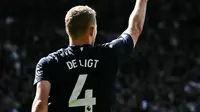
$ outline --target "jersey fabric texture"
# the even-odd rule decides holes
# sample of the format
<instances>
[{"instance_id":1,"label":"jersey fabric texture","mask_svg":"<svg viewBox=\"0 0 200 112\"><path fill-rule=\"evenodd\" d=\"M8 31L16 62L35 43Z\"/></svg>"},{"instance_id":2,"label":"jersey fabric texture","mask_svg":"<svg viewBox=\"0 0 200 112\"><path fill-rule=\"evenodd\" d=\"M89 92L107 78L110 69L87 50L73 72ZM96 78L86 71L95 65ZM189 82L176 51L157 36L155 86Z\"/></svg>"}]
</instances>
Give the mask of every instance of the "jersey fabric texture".
<instances>
[{"instance_id":1,"label":"jersey fabric texture","mask_svg":"<svg viewBox=\"0 0 200 112\"><path fill-rule=\"evenodd\" d=\"M108 43L92 46L93 45L71 46L66 47L68 48L58 50L57 52L52 53L45 57L41 58L36 67L34 83L34 86L39 82L43 80L49 81L51 83L51 87L49 97L49 102L48 111L51 112L111 112L111 108L115 97L115 84L116 76L119 66L129 57L132 52L134 47L132 37L128 34L124 33L116 39Z\"/></svg>"}]
</instances>

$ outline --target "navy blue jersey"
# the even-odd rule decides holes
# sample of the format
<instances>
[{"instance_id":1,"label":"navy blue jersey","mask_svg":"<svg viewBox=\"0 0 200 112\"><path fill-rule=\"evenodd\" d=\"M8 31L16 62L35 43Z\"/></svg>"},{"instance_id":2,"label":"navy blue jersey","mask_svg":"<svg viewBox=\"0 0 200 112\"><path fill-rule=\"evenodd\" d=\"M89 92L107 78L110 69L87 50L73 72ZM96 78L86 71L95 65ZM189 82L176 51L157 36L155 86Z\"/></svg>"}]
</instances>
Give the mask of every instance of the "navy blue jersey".
<instances>
[{"instance_id":1,"label":"navy blue jersey","mask_svg":"<svg viewBox=\"0 0 200 112\"><path fill-rule=\"evenodd\" d=\"M126 34L122 34L119 38L114 40L111 42L99 45L91 46L93 45L70 46L65 49L61 49L56 52L50 54L46 57L42 58L38 63L36 67L36 70L34 84L35 86L39 81L46 80L51 83L51 88L49 96L49 112L111 112L111 109L115 94L115 81L117 72L120 65L130 55L133 50L133 41L130 35Z\"/></svg>"}]
</instances>

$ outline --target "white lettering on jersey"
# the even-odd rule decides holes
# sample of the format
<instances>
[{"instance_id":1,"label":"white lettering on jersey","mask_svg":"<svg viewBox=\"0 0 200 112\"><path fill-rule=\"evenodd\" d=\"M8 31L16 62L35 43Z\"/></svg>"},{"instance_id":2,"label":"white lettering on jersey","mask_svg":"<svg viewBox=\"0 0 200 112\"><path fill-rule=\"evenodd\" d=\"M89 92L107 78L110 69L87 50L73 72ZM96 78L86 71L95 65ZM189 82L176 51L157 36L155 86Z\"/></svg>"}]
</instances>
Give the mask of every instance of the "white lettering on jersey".
<instances>
[{"instance_id":1,"label":"white lettering on jersey","mask_svg":"<svg viewBox=\"0 0 200 112\"><path fill-rule=\"evenodd\" d=\"M66 62L67 65L70 71L72 68L77 68L78 66L76 60L74 58L74 60Z\"/></svg>"},{"instance_id":2,"label":"white lettering on jersey","mask_svg":"<svg viewBox=\"0 0 200 112\"><path fill-rule=\"evenodd\" d=\"M74 69L72 68L77 68L79 65L79 67L92 68L96 68L98 64L99 60L95 59L91 59L79 60L73 59L75 60L67 61L66 63L69 70Z\"/></svg>"},{"instance_id":3,"label":"white lettering on jersey","mask_svg":"<svg viewBox=\"0 0 200 112\"><path fill-rule=\"evenodd\" d=\"M93 60L95 61L94 66L94 68L96 68L97 64L99 61L100 60Z\"/></svg>"},{"instance_id":4,"label":"white lettering on jersey","mask_svg":"<svg viewBox=\"0 0 200 112\"><path fill-rule=\"evenodd\" d=\"M67 64L69 70L70 70L74 67L72 67L72 63L69 61L65 63Z\"/></svg>"},{"instance_id":5,"label":"white lettering on jersey","mask_svg":"<svg viewBox=\"0 0 200 112\"><path fill-rule=\"evenodd\" d=\"M74 60L76 59L72 60L73 66L73 68L77 68L78 66L76 60Z\"/></svg>"},{"instance_id":6,"label":"white lettering on jersey","mask_svg":"<svg viewBox=\"0 0 200 112\"><path fill-rule=\"evenodd\" d=\"M91 59L89 59L87 65L90 69L93 65L93 60Z\"/></svg>"}]
</instances>

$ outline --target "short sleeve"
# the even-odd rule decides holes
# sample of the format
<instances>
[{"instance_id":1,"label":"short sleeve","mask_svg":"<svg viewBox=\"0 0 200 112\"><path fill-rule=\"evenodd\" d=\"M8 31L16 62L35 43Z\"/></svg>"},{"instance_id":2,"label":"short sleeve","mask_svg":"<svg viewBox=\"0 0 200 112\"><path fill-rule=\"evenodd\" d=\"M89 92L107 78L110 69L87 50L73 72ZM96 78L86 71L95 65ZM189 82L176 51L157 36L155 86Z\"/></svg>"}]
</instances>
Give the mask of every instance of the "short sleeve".
<instances>
[{"instance_id":1,"label":"short sleeve","mask_svg":"<svg viewBox=\"0 0 200 112\"><path fill-rule=\"evenodd\" d=\"M43 80L47 80L47 81L51 82L50 77L50 70L51 70L49 61L47 57L43 57L45 58L41 58L39 62L37 63L35 71L35 76L33 85L35 85L39 82Z\"/></svg>"},{"instance_id":2,"label":"short sleeve","mask_svg":"<svg viewBox=\"0 0 200 112\"><path fill-rule=\"evenodd\" d=\"M118 38L114 40L109 43L108 42L108 46L114 50L114 54L118 56L119 62L122 62L128 58L133 51L134 47L133 39L132 38L129 34L125 33L123 33L123 34L118 37Z\"/></svg>"}]
</instances>

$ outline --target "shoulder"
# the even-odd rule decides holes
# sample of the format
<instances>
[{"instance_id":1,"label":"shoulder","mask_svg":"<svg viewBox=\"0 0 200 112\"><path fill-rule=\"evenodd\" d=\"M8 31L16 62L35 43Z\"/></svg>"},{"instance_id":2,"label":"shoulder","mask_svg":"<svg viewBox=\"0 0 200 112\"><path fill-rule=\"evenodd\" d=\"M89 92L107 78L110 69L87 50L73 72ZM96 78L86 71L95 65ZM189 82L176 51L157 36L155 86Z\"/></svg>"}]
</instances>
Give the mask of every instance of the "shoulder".
<instances>
[{"instance_id":1,"label":"shoulder","mask_svg":"<svg viewBox=\"0 0 200 112\"><path fill-rule=\"evenodd\" d=\"M106 42L108 43L98 44L94 46L97 48L112 48L112 45L111 47L110 42Z\"/></svg>"},{"instance_id":2,"label":"shoulder","mask_svg":"<svg viewBox=\"0 0 200 112\"><path fill-rule=\"evenodd\" d=\"M105 48L114 48L115 46L122 45L126 45L135 46L132 44L134 44L132 39L131 35L130 35L126 33L123 33L115 39L110 42L108 42L103 44L97 45L102 47Z\"/></svg>"},{"instance_id":3,"label":"shoulder","mask_svg":"<svg viewBox=\"0 0 200 112\"><path fill-rule=\"evenodd\" d=\"M41 65L46 64L50 64L59 62L59 61L63 56L64 58L65 52L64 53L65 49L63 48L62 48L58 50L49 54L48 55L43 57L39 60L38 64L43 64Z\"/></svg>"}]
</instances>

